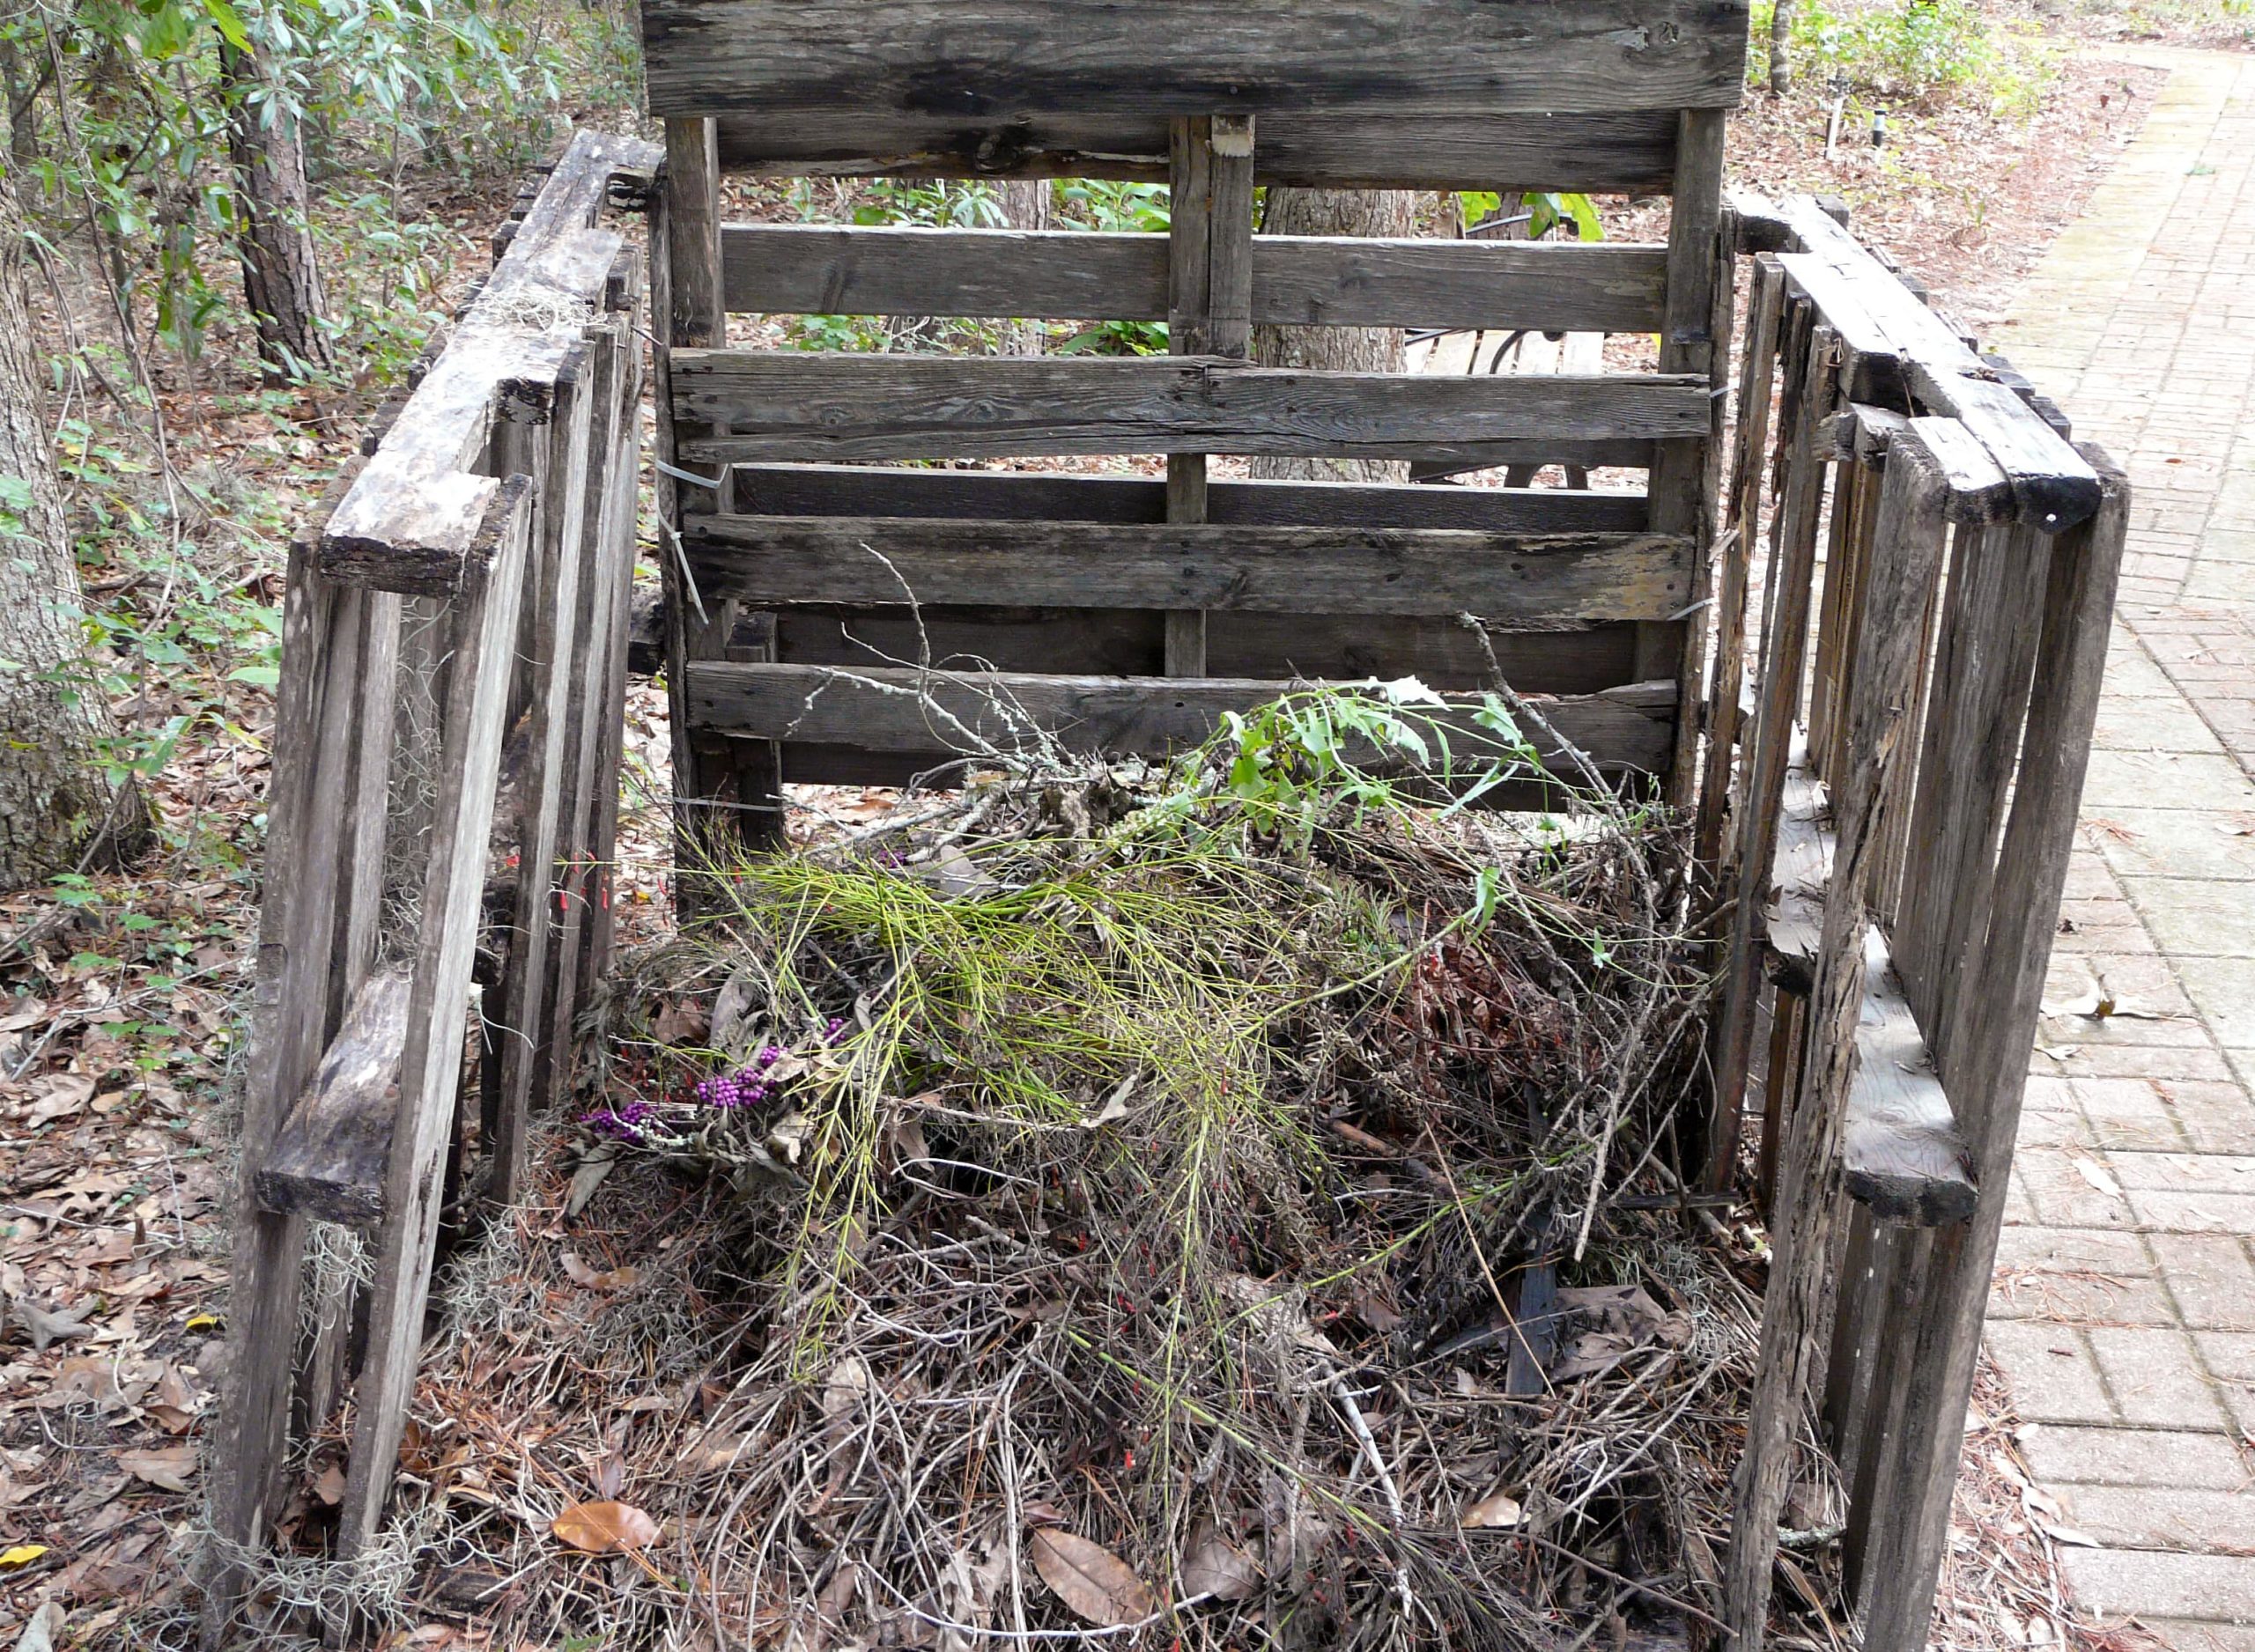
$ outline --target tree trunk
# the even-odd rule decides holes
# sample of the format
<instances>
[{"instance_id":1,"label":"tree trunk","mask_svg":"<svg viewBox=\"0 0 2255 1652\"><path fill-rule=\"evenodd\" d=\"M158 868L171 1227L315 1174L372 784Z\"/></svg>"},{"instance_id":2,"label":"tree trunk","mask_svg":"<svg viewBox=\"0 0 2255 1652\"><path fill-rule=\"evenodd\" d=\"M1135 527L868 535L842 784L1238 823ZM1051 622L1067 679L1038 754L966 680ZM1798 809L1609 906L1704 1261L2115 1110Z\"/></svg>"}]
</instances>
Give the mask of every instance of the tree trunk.
<instances>
[{"instance_id":1,"label":"tree trunk","mask_svg":"<svg viewBox=\"0 0 2255 1652\"><path fill-rule=\"evenodd\" d=\"M1771 23L1768 88L1773 95L1784 95L1790 91L1792 78L1791 35L1798 0L1776 0Z\"/></svg>"},{"instance_id":2,"label":"tree trunk","mask_svg":"<svg viewBox=\"0 0 2255 1652\"><path fill-rule=\"evenodd\" d=\"M1262 229L1264 233L1330 236L1407 237L1414 229L1415 193L1403 191L1366 192L1274 188L1268 190ZM1263 366L1366 372L1401 372L1404 364L1403 333L1399 329L1262 326L1254 331L1253 358ZM1250 463L1254 477L1382 482L1408 480L1408 467L1398 461L1378 460L1255 458Z\"/></svg>"},{"instance_id":3,"label":"tree trunk","mask_svg":"<svg viewBox=\"0 0 2255 1652\"><path fill-rule=\"evenodd\" d=\"M116 844L137 833L141 819L137 794L114 794L103 776L100 746L115 731L107 704L90 683L54 681L84 653L78 616L83 601L46 414L26 293L25 232L11 172L0 167L0 889L15 889L66 869L90 838Z\"/></svg>"},{"instance_id":4,"label":"tree trunk","mask_svg":"<svg viewBox=\"0 0 2255 1652\"><path fill-rule=\"evenodd\" d=\"M1000 187L1002 208L1005 220L1010 229L1023 231L1046 231L1052 227L1053 182L1047 178L1006 181ZM997 338L1001 354L1011 356L1039 356L1046 350L1046 331L1039 318L1021 318L1004 321Z\"/></svg>"},{"instance_id":5,"label":"tree trunk","mask_svg":"<svg viewBox=\"0 0 2255 1652\"><path fill-rule=\"evenodd\" d=\"M220 51L236 201L238 254L243 269L245 298L255 321L264 378L269 385L285 385L334 364L329 340L317 326L326 309L307 218L308 196L301 134L295 115L278 97L266 96L255 60L223 41Z\"/></svg>"},{"instance_id":6,"label":"tree trunk","mask_svg":"<svg viewBox=\"0 0 2255 1652\"><path fill-rule=\"evenodd\" d=\"M27 168L38 155L33 106L41 80L24 61L17 41L12 35L0 35L0 89L4 89L9 152L18 169Z\"/></svg>"}]
</instances>

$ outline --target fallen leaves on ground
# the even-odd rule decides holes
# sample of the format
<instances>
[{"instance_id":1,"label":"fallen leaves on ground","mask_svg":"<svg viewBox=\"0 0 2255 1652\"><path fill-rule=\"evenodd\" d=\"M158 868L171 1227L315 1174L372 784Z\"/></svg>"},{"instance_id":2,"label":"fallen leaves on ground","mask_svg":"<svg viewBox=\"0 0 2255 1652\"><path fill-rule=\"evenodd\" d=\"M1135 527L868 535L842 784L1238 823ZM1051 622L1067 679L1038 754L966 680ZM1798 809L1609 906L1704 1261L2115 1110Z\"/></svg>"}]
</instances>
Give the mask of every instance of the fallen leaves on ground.
<instances>
[{"instance_id":1,"label":"fallen leaves on ground","mask_svg":"<svg viewBox=\"0 0 2255 1652\"><path fill-rule=\"evenodd\" d=\"M569 1505L551 1523L552 1533L567 1546L584 1552L598 1554L644 1549L655 1541L660 1532L656 1522L642 1510L625 1502L611 1501Z\"/></svg>"},{"instance_id":2,"label":"fallen leaves on ground","mask_svg":"<svg viewBox=\"0 0 2255 1652\"><path fill-rule=\"evenodd\" d=\"M1150 1589L1123 1560L1083 1536L1044 1527L1034 1531L1026 1545L1039 1575L1068 1607L1085 1621L1098 1627L1118 1627L1140 1622L1151 1616L1157 1608Z\"/></svg>"}]
</instances>

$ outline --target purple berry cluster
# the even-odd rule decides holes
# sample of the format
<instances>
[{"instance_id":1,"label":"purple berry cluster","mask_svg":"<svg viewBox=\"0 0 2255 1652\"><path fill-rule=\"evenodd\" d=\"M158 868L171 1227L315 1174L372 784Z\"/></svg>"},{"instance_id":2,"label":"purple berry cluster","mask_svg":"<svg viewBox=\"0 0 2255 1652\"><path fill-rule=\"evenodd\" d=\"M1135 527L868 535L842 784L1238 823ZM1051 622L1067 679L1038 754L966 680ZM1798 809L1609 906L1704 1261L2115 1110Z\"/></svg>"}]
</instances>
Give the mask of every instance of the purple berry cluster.
<instances>
[{"instance_id":1,"label":"purple berry cluster","mask_svg":"<svg viewBox=\"0 0 2255 1652\"><path fill-rule=\"evenodd\" d=\"M779 1046L765 1046L751 1063L732 1074L710 1076L695 1086L694 1098L702 1104L724 1111L765 1103L772 1095L773 1085L765 1075L786 1052Z\"/></svg>"},{"instance_id":2,"label":"purple berry cluster","mask_svg":"<svg viewBox=\"0 0 2255 1652\"><path fill-rule=\"evenodd\" d=\"M650 1103L636 1098L617 1108L601 1108L582 1115L580 1122L591 1126L600 1133L616 1139L639 1142L643 1139L644 1128L655 1116L655 1110Z\"/></svg>"}]
</instances>

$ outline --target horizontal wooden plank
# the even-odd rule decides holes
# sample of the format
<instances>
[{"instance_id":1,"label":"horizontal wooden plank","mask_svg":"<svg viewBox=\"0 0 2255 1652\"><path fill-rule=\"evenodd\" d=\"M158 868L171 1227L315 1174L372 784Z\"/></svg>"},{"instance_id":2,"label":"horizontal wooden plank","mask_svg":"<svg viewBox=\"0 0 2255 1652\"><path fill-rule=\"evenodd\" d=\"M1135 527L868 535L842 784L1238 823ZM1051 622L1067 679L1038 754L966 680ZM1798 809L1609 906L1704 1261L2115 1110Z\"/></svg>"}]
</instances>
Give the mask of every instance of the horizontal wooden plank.
<instances>
[{"instance_id":1,"label":"horizontal wooden plank","mask_svg":"<svg viewBox=\"0 0 2255 1652\"><path fill-rule=\"evenodd\" d=\"M1638 453L1654 440L1707 435L1710 417L1707 385L1688 375L1489 376L1380 375L1255 368L1217 358L960 358L740 350L676 350L670 358L674 416L681 421L725 426L728 433L683 442L688 461L962 458L1188 452L1507 461L1530 450L1561 458L1571 449Z\"/></svg>"},{"instance_id":2,"label":"horizontal wooden plank","mask_svg":"<svg viewBox=\"0 0 2255 1652\"><path fill-rule=\"evenodd\" d=\"M1576 696L1635 682L1637 625L1601 623L1521 632L1486 628L1486 645L1454 619L1363 615L1279 615L1221 610L1208 616L1208 669L1216 675L1258 680L1353 680L1413 675L1440 690L1475 690L1490 682L1490 652L1506 679L1524 692ZM857 667L928 660L943 667L1130 676L1160 676L1164 667L1164 617L1150 609L933 607L909 615L900 609L784 609L774 616L777 657L789 662Z\"/></svg>"},{"instance_id":3,"label":"horizontal wooden plank","mask_svg":"<svg viewBox=\"0 0 2255 1652\"><path fill-rule=\"evenodd\" d=\"M1265 186L1347 188L1543 190L1665 195L1674 188L1678 132L1672 109L1601 114L1480 114L1452 116L1374 115L1278 110L1260 116L1255 156L1256 183ZM721 114L716 122L721 164L727 171L773 176L1012 177L1060 176L1168 181L1169 117L1143 109L1098 113L1077 110L979 118L862 110L746 111Z\"/></svg>"},{"instance_id":4,"label":"horizontal wooden plank","mask_svg":"<svg viewBox=\"0 0 2255 1652\"><path fill-rule=\"evenodd\" d=\"M1950 1102L1933 1068L1929 1050L1891 965L1887 944L1874 926L1866 942L1867 986L1857 1034L1858 1066L1849 1099L1843 1147L1845 1190L1882 1220L1907 1226L1932 1227L1961 1223L1971 1218L1978 1196Z\"/></svg>"},{"instance_id":5,"label":"horizontal wooden plank","mask_svg":"<svg viewBox=\"0 0 2255 1652\"><path fill-rule=\"evenodd\" d=\"M369 1229L381 1223L385 1207L385 1184L396 1117L410 985L410 971L396 968L373 976L359 989L306 1091L291 1106L265 1162L254 1169L253 1188L262 1208Z\"/></svg>"},{"instance_id":6,"label":"horizontal wooden plank","mask_svg":"<svg viewBox=\"0 0 2255 1652\"><path fill-rule=\"evenodd\" d=\"M1087 524L839 517L698 517L684 523L686 554L700 594L766 606L801 604L1013 603L1060 607L1239 609L1295 613L1477 614L1509 624L1588 619L1663 620L1685 604L1694 547L1689 537L1645 535L1501 535L1442 529L1260 527L1211 524L1117 525L1092 534Z\"/></svg>"},{"instance_id":7,"label":"horizontal wooden plank","mask_svg":"<svg viewBox=\"0 0 2255 1652\"><path fill-rule=\"evenodd\" d=\"M1165 483L1139 476L816 464L738 466L735 472L736 498L743 510L780 515L876 515L937 519L1157 523L1166 520ZM1243 525L1453 528L1487 532L1637 532L1647 526L1649 501L1642 493L1556 489L1351 483L1343 482L1215 481L1208 485L1209 520Z\"/></svg>"},{"instance_id":8,"label":"horizontal wooden plank","mask_svg":"<svg viewBox=\"0 0 2255 1652\"><path fill-rule=\"evenodd\" d=\"M724 292L731 311L1161 321L1169 313L1168 251L1164 237L1146 234L731 224L723 229ZM1252 302L1254 323L1651 332L1662 324L1666 249L1639 245L1262 236L1253 242Z\"/></svg>"},{"instance_id":9,"label":"horizontal wooden plank","mask_svg":"<svg viewBox=\"0 0 2255 1652\"><path fill-rule=\"evenodd\" d=\"M1157 756L1194 747L1208 738L1225 711L1246 712L1286 690L1288 683L1234 679L1169 679L931 672L891 667L852 670L806 665L691 661L687 669L687 704L691 726L739 738L801 741L875 750L921 751L937 745L974 749L981 740L1006 749L1020 744L1027 723L1049 732L1072 750ZM1562 737L1580 745L1602 771L1657 772L1670 755L1675 689L1673 683L1642 683L1592 696L1554 701L1542 707ZM1492 741L1472 729L1466 712L1446 713L1471 741ZM1564 761L1555 750L1544 754L1555 770Z\"/></svg>"},{"instance_id":10,"label":"horizontal wooden plank","mask_svg":"<svg viewBox=\"0 0 2255 1652\"><path fill-rule=\"evenodd\" d=\"M1858 1030L1858 1066L1850 1095L1843 1150L1846 1190L1882 1220L1911 1227L1961 1222L1970 1216L1977 1196L1950 1103L1933 1069L1929 1051L1896 975L1885 938L1874 925L1866 943L1867 984ZM1766 914L1771 977L1782 993L1806 998L1811 991L1835 850L1824 790L1808 768L1806 747L1797 728L1776 846L1771 897Z\"/></svg>"},{"instance_id":11,"label":"horizontal wooden plank","mask_svg":"<svg viewBox=\"0 0 2255 1652\"><path fill-rule=\"evenodd\" d=\"M1184 115L1314 108L1430 114L1734 107L1743 93L1747 0L987 0L970 12L953 0L643 0L646 103L653 116L714 116L741 110L908 112L967 118L1059 109L1135 111Z\"/></svg>"}]
</instances>

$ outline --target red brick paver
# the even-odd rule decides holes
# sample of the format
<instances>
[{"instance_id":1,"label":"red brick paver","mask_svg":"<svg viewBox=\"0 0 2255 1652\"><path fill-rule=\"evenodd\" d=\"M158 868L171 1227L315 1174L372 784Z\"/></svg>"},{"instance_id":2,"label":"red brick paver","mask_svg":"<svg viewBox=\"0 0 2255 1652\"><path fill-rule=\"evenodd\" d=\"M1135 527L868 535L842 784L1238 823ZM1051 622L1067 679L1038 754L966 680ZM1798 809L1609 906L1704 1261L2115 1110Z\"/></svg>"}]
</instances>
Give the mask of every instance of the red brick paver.
<instances>
[{"instance_id":1,"label":"red brick paver","mask_svg":"<svg viewBox=\"0 0 2255 1652\"><path fill-rule=\"evenodd\" d=\"M2118 630L2084 809L2084 841L2074 867L2039 1039L1992 1303L1989 1346L2012 1383L2030 1466L2056 1508L2062 1568L2075 1606L2106 1622L2132 1618L2183 1652L2255 1652L2255 58L2155 49L2130 54L2171 70L2170 85L2121 166L2034 272L1997 344L2127 467L2137 491ZM2072 1009L2102 982L2126 1014L2096 1021Z\"/></svg>"}]
</instances>

